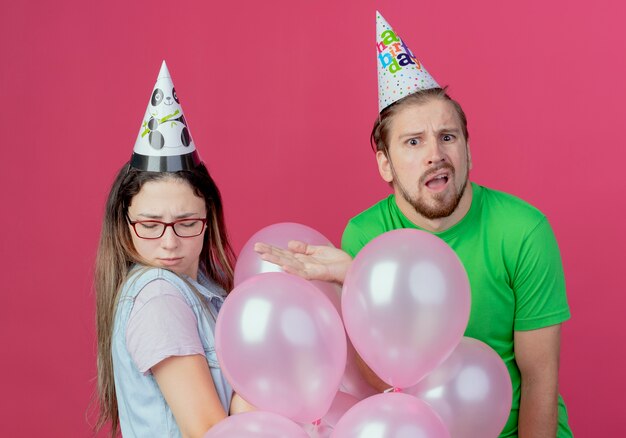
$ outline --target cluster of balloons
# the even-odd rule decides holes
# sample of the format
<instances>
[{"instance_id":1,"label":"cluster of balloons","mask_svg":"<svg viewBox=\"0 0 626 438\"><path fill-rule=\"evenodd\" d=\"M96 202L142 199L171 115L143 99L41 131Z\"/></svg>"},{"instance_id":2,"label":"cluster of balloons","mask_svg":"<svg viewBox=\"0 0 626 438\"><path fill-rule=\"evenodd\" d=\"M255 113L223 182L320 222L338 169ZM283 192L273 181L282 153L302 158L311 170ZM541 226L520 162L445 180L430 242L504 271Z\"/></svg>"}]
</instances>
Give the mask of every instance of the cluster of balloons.
<instances>
[{"instance_id":1,"label":"cluster of balloons","mask_svg":"<svg viewBox=\"0 0 626 438\"><path fill-rule=\"evenodd\" d=\"M489 346L477 340L463 337L470 311L470 289L466 272L453 250L439 238L418 230L396 230L381 235L365 246L354 260L347 274L343 287L326 282L310 281L282 272L278 266L262 260L252 249L257 241L285 248L290 240L299 240L316 245L332 245L322 234L306 226L293 223L280 223L261 229L243 246L235 271L235 288L224 303L217 319L215 337L217 355L224 373L236 392L260 410L229 417L208 432L204 438L238 437L245 438L278 437L389 438L412 437L436 438L449 437L497 437L508 418L512 396L510 377L502 360ZM356 353L390 388L389 392L379 394L363 380L356 362Z\"/></svg>"}]
</instances>

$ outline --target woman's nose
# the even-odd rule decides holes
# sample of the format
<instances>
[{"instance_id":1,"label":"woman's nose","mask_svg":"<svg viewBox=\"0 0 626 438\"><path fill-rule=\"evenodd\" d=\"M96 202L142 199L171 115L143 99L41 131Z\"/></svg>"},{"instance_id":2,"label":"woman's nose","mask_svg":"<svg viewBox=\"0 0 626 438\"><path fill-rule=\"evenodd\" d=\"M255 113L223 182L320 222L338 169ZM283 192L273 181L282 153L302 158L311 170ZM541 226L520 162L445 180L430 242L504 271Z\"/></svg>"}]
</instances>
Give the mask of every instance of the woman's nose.
<instances>
[{"instance_id":1,"label":"woman's nose","mask_svg":"<svg viewBox=\"0 0 626 438\"><path fill-rule=\"evenodd\" d=\"M179 238L175 233L172 225L167 226L161 239L161 247L168 249L177 248Z\"/></svg>"}]
</instances>

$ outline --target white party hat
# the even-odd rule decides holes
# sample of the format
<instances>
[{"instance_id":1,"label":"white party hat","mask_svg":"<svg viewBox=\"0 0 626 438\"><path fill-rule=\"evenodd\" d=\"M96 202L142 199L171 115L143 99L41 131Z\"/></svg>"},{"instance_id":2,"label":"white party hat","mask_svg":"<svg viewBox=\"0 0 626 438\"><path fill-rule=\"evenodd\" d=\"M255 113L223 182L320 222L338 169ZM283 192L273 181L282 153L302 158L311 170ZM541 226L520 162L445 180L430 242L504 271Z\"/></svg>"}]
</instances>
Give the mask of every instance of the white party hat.
<instances>
[{"instance_id":1,"label":"white party hat","mask_svg":"<svg viewBox=\"0 0 626 438\"><path fill-rule=\"evenodd\" d=\"M134 168L147 171L170 172L192 169L201 162L194 143L165 61L163 62L136 140L130 165Z\"/></svg>"},{"instance_id":2,"label":"white party hat","mask_svg":"<svg viewBox=\"0 0 626 438\"><path fill-rule=\"evenodd\" d=\"M376 37L378 77L379 112L405 96L420 90L439 88L438 84L426 70L404 42L393 30L381 14L377 10L376 15Z\"/></svg>"}]
</instances>

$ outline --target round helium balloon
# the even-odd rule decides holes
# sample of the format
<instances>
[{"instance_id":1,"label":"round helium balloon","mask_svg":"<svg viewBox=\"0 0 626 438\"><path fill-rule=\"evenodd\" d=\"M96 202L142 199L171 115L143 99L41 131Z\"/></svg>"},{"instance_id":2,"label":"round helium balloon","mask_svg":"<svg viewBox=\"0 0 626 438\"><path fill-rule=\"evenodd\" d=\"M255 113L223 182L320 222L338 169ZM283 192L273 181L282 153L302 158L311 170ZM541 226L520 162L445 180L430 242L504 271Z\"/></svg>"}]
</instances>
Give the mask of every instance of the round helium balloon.
<instances>
[{"instance_id":1,"label":"round helium balloon","mask_svg":"<svg viewBox=\"0 0 626 438\"><path fill-rule=\"evenodd\" d=\"M333 246L331 242L321 233L310 227L297 223L286 222L271 225L264 228L255 233L243 246L237 259L234 274L234 282L235 286L256 275L269 272L283 272L280 267L270 262L262 260L260 256L254 250L255 243L260 242L286 249L290 240L298 240L312 245ZM340 313L340 296L341 290L338 285L328 282L315 280L310 282L317 287L333 304Z\"/></svg>"},{"instance_id":2,"label":"round helium balloon","mask_svg":"<svg viewBox=\"0 0 626 438\"><path fill-rule=\"evenodd\" d=\"M358 438L373 437L396 438L450 438L450 435L443 422L428 404L408 394L390 392L373 396L366 399L353 406L339 421L335 427L332 438Z\"/></svg>"},{"instance_id":3,"label":"round helium balloon","mask_svg":"<svg viewBox=\"0 0 626 438\"><path fill-rule=\"evenodd\" d=\"M470 289L467 274L457 255L443 240L429 233L413 229L402 229L384 233L367 244L356 256L347 274L344 284L342 300L343 319L349 337L356 350L368 366L384 381L393 387L406 388L415 384L450 355L462 337L468 323L470 307Z\"/></svg>"},{"instance_id":4,"label":"round helium balloon","mask_svg":"<svg viewBox=\"0 0 626 438\"><path fill-rule=\"evenodd\" d=\"M318 423L320 424L313 423L315 424L308 424L302 425L302 429L306 432L309 438L330 438L332 435L333 428L329 426L323 422Z\"/></svg>"},{"instance_id":5,"label":"round helium balloon","mask_svg":"<svg viewBox=\"0 0 626 438\"><path fill-rule=\"evenodd\" d=\"M294 422L275 413L259 411L253 411L230 416L221 421L210 429L204 436L204 438L231 438L235 437L240 438L308 438L308 436L302 428Z\"/></svg>"},{"instance_id":6,"label":"round helium balloon","mask_svg":"<svg viewBox=\"0 0 626 438\"><path fill-rule=\"evenodd\" d=\"M338 391L328 411L321 420L313 423L303 424L302 427L308 433L310 438L326 438L331 436L334 427L341 418L349 409L360 401L360 400L349 394L341 391Z\"/></svg>"},{"instance_id":7,"label":"round helium balloon","mask_svg":"<svg viewBox=\"0 0 626 438\"><path fill-rule=\"evenodd\" d=\"M328 412L324 416L322 420L324 423L334 428L338 422L348 410L360 401L360 400L353 396L347 393L340 391L338 391L334 399Z\"/></svg>"},{"instance_id":8,"label":"round helium balloon","mask_svg":"<svg viewBox=\"0 0 626 438\"><path fill-rule=\"evenodd\" d=\"M467 438L479 436L484 437L496 437L500 434L508 419L512 402L512 387L509 373L506 366L498 354L486 344L473 338L464 337L450 356L416 385L405 391L429 403L440 416L454 437Z\"/></svg>"},{"instance_id":9,"label":"round helium balloon","mask_svg":"<svg viewBox=\"0 0 626 438\"><path fill-rule=\"evenodd\" d=\"M345 368L346 358L346 337L340 317L333 305L312 285L302 278L284 273L266 273L249 279L236 286L222 306L217 319L215 334L216 352L224 373L236 392L253 405L260 409L278 413L300 423L308 423L321 419L328 410L336 394Z\"/></svg>"},{"instance_id":10,"label":"round helium balloon","mask_svg":"<svg viewBox=\"0 0 626 438\"><path fill-rule=\"evenodd\" d=\"M340 390L353 396L359 400L369 397L378 393L365 379L362 374L357 363L356 352L349 338L347 340L347 356L345 372L341 381Z\"/></svg>"}]
</instances>

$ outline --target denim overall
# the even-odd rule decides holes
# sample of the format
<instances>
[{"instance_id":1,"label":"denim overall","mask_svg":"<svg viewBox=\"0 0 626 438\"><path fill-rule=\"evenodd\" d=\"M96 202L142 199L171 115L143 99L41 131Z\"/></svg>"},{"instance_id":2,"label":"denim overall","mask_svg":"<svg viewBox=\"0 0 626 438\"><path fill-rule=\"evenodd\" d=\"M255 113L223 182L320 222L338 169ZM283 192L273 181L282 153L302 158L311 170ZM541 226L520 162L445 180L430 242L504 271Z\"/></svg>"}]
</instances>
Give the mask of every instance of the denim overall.
<instances>
[{"instance_id":1,"label":"denim overall","mask_svg":"<svg viewBox=\"0 0 626 438\"><path fill-rule=\"evenodd\" d=\"M166 402L152 373L145 375L138 370L126 347L126 333L127 325L136 297L146 284L157 279L163 279L176 286L196 315L198 330L215 387L223 407L228 413L233 391L221 371L216 357L214 336L215 316L223 303L225 294L219 286L207 279L205 275L199 272L198 277L199 282L186 278L206 300L207 306L213 315L207 313L196 295L184 280L168 270L153 268L148 269L136 266L123 287L115 314L112 344L112 352L115 386L122 434L125 438L164 437L181 437L181 433L170 408Z\"/></svg>"}]
</instances>

